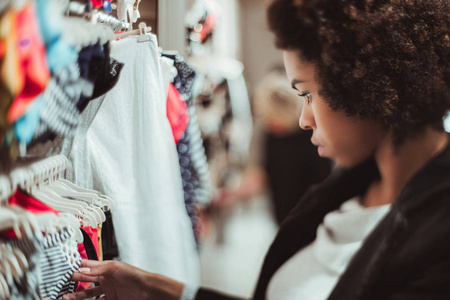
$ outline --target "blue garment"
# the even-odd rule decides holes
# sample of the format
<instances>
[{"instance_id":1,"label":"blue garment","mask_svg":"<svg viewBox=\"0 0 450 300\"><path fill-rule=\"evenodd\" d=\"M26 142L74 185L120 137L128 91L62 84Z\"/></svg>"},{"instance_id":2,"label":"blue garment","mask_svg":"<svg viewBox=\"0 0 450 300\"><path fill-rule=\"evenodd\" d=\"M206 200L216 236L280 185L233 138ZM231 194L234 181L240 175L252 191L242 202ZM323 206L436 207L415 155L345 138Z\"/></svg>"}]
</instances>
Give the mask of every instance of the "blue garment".
<instances>
[{"instance_id":1,"label":"blue garment","mask_svg":"<svg viewBox=\"0 0 450 300\"><path fill-rule=\"evenodd\" d=\"M15 133L17 138L20 142L24 142L28 144L32 139L40 119L40 115L45 102L45 99L42 93L31 103L27 109L25 114L16 121L14 125L15 129Z\"/></svg>"},{"instance_id":2,"label":"blue garment","mask_svg":"<svg viewBox=\"0 0 450 300\"><path fill-rule=\"evenodd\" d=\"M36 0L36 12L42 38L46 47L47 61L49 68L53 75L54 69L63 68L76 61L78 56L75 48L61 38L62 31L61 31L63 16L59 16L58 14L48 1L44 0Z\"/></svg>"}]
</instances>

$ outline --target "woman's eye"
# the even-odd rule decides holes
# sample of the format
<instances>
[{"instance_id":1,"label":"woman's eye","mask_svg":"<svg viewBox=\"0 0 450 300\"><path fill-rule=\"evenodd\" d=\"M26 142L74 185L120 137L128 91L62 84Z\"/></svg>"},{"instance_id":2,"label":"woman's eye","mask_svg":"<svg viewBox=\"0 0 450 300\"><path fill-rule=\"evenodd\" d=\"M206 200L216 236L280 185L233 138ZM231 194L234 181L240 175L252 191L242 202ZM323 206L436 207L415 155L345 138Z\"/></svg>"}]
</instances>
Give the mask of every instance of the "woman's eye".
<instances>
[{"instance_id":1,"label":"woman's eye","mask_svg":"<svg viewBox=\"0 0 450 300\"><path fill-rule=\"evenodd\" d=\"M301 94L297 94L301 97L305 97L307 99L307 103L310 104L311 102L311 93L307 92Z\"/></svg>"}]
</instances>

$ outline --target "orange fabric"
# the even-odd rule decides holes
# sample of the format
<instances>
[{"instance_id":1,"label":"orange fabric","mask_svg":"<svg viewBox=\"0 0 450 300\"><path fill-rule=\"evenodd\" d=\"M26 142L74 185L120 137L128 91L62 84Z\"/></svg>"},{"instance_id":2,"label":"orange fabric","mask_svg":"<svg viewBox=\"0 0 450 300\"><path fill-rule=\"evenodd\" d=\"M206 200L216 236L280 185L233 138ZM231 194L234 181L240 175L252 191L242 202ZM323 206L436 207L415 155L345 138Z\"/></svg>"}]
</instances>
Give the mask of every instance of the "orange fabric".
<instances>
[{"instance_id":1,"label":"orange fabric","mask_svg":"<svg viewBox=\"0 0 450 300\"><path fill-rule=\"evenodd\" d=\"M8 124L7 119L7 113L15 97L19 94L22 83L22 78L19 74L18 59L17 60L18 55L15 47L16 45L16 30L14 23L17 13L11 9L4 13L0 19L0 42L3 54L0 58L0 127L3 134Z\"/></svg>"},{"instance_id":2,"label":"orange fabric","mask_svg":"<svg viewBox=\"0 0 450 300\"><path fill-rule=\"evenodd\" d=\"M186 102L181 99L181 96L177 89L172 85L174 84L169 84L169 89L167 99L167 117L171 126L174 138L176 144L178 142L185 132L189 122L188 108Z\"/></svg>"},{"instance_id":3,"label":"orange fabric","mask_svg":"<svg viewBox=\"0 0 450 300\"><path fill-rule=\"evenodd\" d=\"M17 80L20 84L20 92L14 100L8 113L8 122L12 123L25 114L26 111L31 102L44 90L50 78L50 72L47 65L45 49L42 39L38 30L38 25L34 7L31 2L24 6L22 10L18 12L15 19L16 39L16 48L18 64Z\"/></svg>"}]
</instances>

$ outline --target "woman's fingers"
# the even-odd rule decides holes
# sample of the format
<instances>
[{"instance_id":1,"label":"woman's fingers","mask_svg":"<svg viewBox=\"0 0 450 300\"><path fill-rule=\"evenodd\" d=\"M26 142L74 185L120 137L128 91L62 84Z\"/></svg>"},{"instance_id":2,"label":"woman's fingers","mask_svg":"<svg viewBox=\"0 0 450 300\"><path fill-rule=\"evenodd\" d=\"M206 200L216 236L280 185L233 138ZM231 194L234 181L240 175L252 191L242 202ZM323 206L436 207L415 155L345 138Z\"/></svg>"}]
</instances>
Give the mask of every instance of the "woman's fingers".
<instances>
[{"instance_id":1,"label":"woman's fingers","mask_svg":"<svg viewBox=\"0 0 450 300\"><path fill-rule=\"evenodd\" d=\"M79 267L84 268L89 268L98 266L104 263L99 261L93 260L82 259L81 266Z\"/></svg>"},{"instance_id":2,"label":"woman's fingers","mask_svg":"<svg viewBox=\"0 0 450 300\"><path fill-rule=\"evenodd\" d=\"M71 280L75 281L88 282L101 282L103 278L103 276L93 275L87 275L83 273L77 272L71 276Z\"/></svg>"},{"instance_id":3,"label":"woman's fingers","mask_svg":"<svg viewBox=\"0 0 450 300\"><path fill-rule=\"evenodd\" d=\"M113 261L106 261L102 262L87 260L83 260L80 268L78 272L82 274L82 275L86 275L92 277L96 276L98 277L96 281L99 281L100 277L100 276L104 277L111 274L114 270L114 263L117 263Z\"/></svg>"},{"instance_id":4,"label":"woman's fingers","mask_svg":"<svg viewBox=\"0 0 450 300\"><path fill-rule=\"evenodd\" d=\"M63 300L70 300L83 299L90 298L102 295L103 293L102 287L101 286L97 286L99 287L96 287L88 289L78 292L71 294L67 294L63 296Z\"/></svg>"}]
</instances>

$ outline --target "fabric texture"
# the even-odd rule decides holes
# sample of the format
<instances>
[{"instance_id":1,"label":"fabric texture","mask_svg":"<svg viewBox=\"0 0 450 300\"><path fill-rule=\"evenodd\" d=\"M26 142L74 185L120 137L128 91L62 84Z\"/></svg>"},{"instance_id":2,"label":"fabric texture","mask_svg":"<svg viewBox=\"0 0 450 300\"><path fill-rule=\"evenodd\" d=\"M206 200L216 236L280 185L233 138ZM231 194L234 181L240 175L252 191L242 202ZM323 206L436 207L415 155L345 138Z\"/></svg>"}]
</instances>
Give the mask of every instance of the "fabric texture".
<instances>
[{"instance_id":1,"label":"fabric texture","mask_svg":"<svg viewBox=\"0 0 450 300\"><path fill-rule=\"evenodd\" d=\"M35 10L33 3L27 3L23 9L16 15L15 26L17 53L19 72L19 76L13 79L20 83L20 92L14 100L8 112L8 122L12 123L25 114L27 108L38 95L44 90L46 85L50 78L50 73L47 66L45 48L38 28Z\"/></svg>"},{"instance_id":2,"label":"fabric texture","mask_svg":"<svg viewBox=\"0 0 450 300\"><path fill-rule=\"evenodd\" d=\"M189 285L185 285L182 291L182 293L180 297L180 300L194 300L197 292L198 288Z\"/></svg>"},{"instance_id":3,"label":"fabric texture","mask_svg":"<svg viewBox=\"0 0 450 300\"><path fill-rule=\"evenodd\" d=\"M89 226L80 228L83 236L83 242L78 244L78 251L80 254L81 259L86 259L95 260L99 261L99 246L98 233L97 228L93 228ZM86 289L92 285L92 282L78 282L77 286L76 291L80 291Z\"/></svg>"},{"instance_id":4,"label":"fabric texture","mask_svg":"<svg viewBox=\"0 0 450 300\"><path fill-rule=\"evenodd\" d=\"M178 143L178 153L182 155L185 150L186 154L179 158L182 168L188 166L191 178L193 179L189 179L194 188L194 192L195 202L203 204L209 204L212 190L211 186L209 170L204 146L193 100L193 87L196 74L192 67L189 66L181 56L168 56L174 58L174 65L177 70L177 74L174 79L173 84L180 93L186 102L188 107L189 121L185 134ZM190 161L185 161L187 157ZM182 149L184 146L186 150Z\"/></svg>"},{"instance_id":5,"label":"fabric texture","mask_svg":"<svg viewBox=\"0 0 450 300\"><path fill-rule=\"evenodd\" d=\"M26 257L28 268L23 270L23 276L18 280L14 280L14 282L8 282L10 290L10 299L15 299L20 300L24 299L41 300L39 285L41 270L39 264L43 249L40 241L37 237L33 237L30 239L24 237L20 239L15 238L11 239L0 239L1 244L8 246L4 248L0 247L0 255L4 254L3 251L15 252L19 251ZM7 275L5 279L11 279L9 274L5 274ZM2 270L5 276L4 272L9 272L6 270Z\"/></svg>"},{"instance_id":6,"label":"fabric texture","mask_svg":"<svg viewBox=\"0 0 450 300\"><path fill-rule=\"evenodd\" d=\"M113 260L119 257L119 253L115 233L114 226L112 220L112 215L110 211L105 211L106 220L102 226L100 238L101 240L101 247L102 251L100 260Z\"/></svg>"},{"instance_id":7,"label":"fabric texture","mask_svg":"<svg viewBox=\"0 0 450 300\"><path fill-rule=\"evenodd\" d=\"M309 245L299 251L279 268L272 278L269 284L266 299L271 300L306 299L313 300L323 300L328 297L339 278L346 268L351 259L361 246L364 239L377 225L390 209L390 205L384 205L377 207L363 208L356 197L343 203L338 210L328 213L317 230L316 239Z\"/></svg>"},{"instance_id":8,"label":"fabric texture","mask_svg":"<svg viewBox=\"0 0 450 300\"><path fill-rule=\"evenodd\" d=\"M188 109L186 103L181 98L181 96L177 89L171 84L169 84L168 94L167 99L167 116L172 129L173 134L176 145L185 132L189 122L189 118Z\"/></svg>"},{"instance_id":9,"label":"fabric texture","mask_svg":"<svg viewBox=\"0 0 450 300\"><path fill-rule=\"evenodd\" d=\"M450 256L450 245L442 242L450 239L450 205L448 201L450 194L450 144L442 152L432 159L417 173L407 183L385 217L365 240L338 281L327 300L372 300L379 299L402 300L450 299ZM320 185L310 188L283 223L266 256L254 294L253 299L265 299L268 284L275 272L290 258L301 249L310 244L316 237L317 228L327 213L336 209L346 200L359 195L363 195L371 182L380 177L374 160L370 159L356 167L349 169L337 169ZM214 300L237 299L203 288L197 292L196 300Z\"/></svg>"},{"instance_id":10,"label":"fabric texture","mask_svg":"<svg viewBox=\"0 0 450 300\"><path fill-rule=\"evenodd\" d=\"M14 195L10 197L8 201L9 205L17 205L30 212L34 214L43 213L53 213L57 215L59 214L57 210L44 204L38 200L30 196L19 190L17 190L14 194Z\"/></svg>"},{"instance_id":11,"label":"fabric texture","mask_svg":"<svg viewBox=\"0 0 450 300\"><path fill-rule=\"evenodd\" d=\"M199 203L204 204L209 203L211 196L211 189L208 166L203 141L195 112L195 108L193 102L192 89L194 80L196 75L194 70L186 63L182 57L175 55L167 55L162 58L171 58L174 62L174 66L178 71L173 81L173 85L178 91L187 106L188 123L184 133L178 141L177 148L181 172L186 210L191 220L197 243L199 241L200 229L200 219L197 212Z\"/></svg>"},{"instance_id":12,"label":"fabric texture","mask_svg":"<svg viewBox=\"0 0 450 300\"><path fill-rule=\"evenodd\" d=\"M180 281L198 284L199 280L198 258L193 233L184 206L182 184L175 143L166 114L166 102L159 60L158 46L155 35L151 35L150 42L139 43L136 36L111 43L111 57L125 64L117 85L105 96L102 104L91 124L85 131L86 135L76 133L74 142L68 148L69 167L66 172L66 177L80 186L95 189L110 197L115 202L116 208L112 216L120 256L121 260L148 271L160 273Z\"/></svg>"},{"instance_id":13,"label":"fabric texture","mask_svg":"<svg viewBox=\"0 0 450 300\"><path fill-rule=\"evenodd\" d=\"M75 290L75 283L70 281L70 277L77 271L81 264L81 258L77 250L77 245L75 240L71 238L72 234L68 231L66 231L61 234L56 234L48 235L43 239L44 252L41 258L40 263L42 275L42 281L40 284L40 289L42 297L50 300L61 299L62 295L69 293L73 293Z\"/></svg>"}]
</instances>

